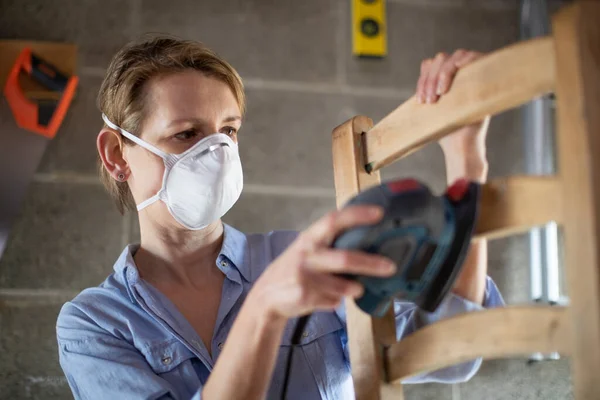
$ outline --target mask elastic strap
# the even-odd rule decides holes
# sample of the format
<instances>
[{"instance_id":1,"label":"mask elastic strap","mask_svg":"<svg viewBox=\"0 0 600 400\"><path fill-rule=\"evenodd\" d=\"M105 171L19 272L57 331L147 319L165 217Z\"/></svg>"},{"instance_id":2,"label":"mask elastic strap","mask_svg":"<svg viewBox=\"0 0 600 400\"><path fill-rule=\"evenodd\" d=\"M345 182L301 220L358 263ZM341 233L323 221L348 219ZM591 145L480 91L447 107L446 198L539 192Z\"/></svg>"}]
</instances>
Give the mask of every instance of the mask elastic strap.
<instances>
[{"instance_id":1,"label":"mask elastic strap","mask_svg":"<svg viewBox=\"0 0 600 400\"><path fill-rule=\"evenodd\" d=\"M111 122L105 114L102 114L102 118L107 125L111 128L121 133L122 135L151 152L166 160L166 159L170 158L168 153L162 151L156 147L144 141L138 137L123 129Z\"/></svg>"},{"instance_id":2,"label":"mask elastic strap","mask_svg":"<svg viewBox=\"0 0 600 400\"><path fill-rule=\"evenodd\" d=\"M176 161L170 154L164 152L152 145L146 142L134 135L128 132L111 122L103 112L102 118L107 125L112 129L115 130L142 147L160 157L164 160L166 166ZM139 211L159 200L159 196L162 190L162 188L160 192L155 195L142 202L136 206L137 210Z\"/></svg>"},{"instance_id":3,"label":"mask elastic strap","mask_svg":"<svg viewBox=\"0 0 600 400\"><path fill-rule=\"evenodd\" d=\"M153 196L144 201L137 205L137 210L140 211L146 207L150 205L159 200L159 194L157 194Z\"/></svg>"}]
</instances>

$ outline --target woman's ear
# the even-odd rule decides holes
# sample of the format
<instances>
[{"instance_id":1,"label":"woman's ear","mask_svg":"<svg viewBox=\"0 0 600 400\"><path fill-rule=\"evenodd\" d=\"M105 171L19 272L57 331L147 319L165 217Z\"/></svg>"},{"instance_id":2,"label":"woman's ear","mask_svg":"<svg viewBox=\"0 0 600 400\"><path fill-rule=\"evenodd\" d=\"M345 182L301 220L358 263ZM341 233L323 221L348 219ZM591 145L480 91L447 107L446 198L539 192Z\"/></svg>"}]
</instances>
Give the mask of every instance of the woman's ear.
<instances>
[{"instance_id":1,"label":"woman's ear","mask_svg":"<svg viewBox=\"0 0 600 400\"><path fill-rule=\"evenodd\" d=\"M97 147L100 157L105 168L114 179L118 181L123 182L127 180L129 176L130 170L127 162L123 156L123 143L120 134L109 128L104 128L99 132L97 139Z\"/></svg>"}]
</instances>

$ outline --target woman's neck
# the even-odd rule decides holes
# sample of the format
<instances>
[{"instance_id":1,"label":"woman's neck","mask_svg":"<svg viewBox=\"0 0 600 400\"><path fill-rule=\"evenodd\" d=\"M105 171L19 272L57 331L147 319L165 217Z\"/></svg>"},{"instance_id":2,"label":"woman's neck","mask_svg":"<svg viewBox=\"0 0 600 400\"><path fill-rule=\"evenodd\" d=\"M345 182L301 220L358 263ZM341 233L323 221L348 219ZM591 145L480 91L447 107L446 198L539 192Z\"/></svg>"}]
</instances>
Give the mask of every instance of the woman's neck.
<instances>
[{"instance_id":1,"label":"woman's neck","mask_svg":"<svg viewBox=\"0 0 600 400\"><path fill-rule=\"evenodd\" d=\"M140 215L141 246L134 256L135 261L141 276L152 283L157 282L168 285L187 286L192 285L199 289L206 284L211 284L213 278L223 274L216 266L216 259L220 251L223 240L223 224L219 219L202 230L195 231L182 229L166 228L155 223Z\"/></svg>"}]
</instances>

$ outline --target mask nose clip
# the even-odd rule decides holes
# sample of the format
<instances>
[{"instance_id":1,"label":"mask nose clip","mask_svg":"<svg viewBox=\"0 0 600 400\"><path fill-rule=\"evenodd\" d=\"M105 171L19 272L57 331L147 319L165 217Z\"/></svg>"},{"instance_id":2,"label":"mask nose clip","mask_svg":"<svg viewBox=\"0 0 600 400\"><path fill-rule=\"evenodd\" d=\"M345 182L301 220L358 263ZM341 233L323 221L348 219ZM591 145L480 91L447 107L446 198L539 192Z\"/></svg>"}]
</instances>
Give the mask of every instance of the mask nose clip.
<instances>
[{"instance_id":1,"label":"mask nose clip","mask_svg":"<svg viewBox=\"0 0 600 400\"><path fill-rule=\"evenodd\" d=\"M194 161L205 155L218 149L221 147L229 147L229 143L222 142L210 146L195 156L193 158Z\"/></svg>"}]
</instances>

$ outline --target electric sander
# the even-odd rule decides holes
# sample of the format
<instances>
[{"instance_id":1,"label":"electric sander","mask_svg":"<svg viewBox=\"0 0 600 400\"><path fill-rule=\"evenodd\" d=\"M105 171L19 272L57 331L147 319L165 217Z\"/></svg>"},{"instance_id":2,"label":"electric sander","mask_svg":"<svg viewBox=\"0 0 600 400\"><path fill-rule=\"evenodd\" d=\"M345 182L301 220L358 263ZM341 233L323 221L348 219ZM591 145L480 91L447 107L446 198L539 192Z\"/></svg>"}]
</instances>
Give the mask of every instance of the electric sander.
<instances>
[{"instance_id":1,"label":"electric sander","mask_svg":"<svg viewBox=\"0 0 600 400\"><path fill-rule=\"evenodd\" d=\"M398 269L393 276L384 278L355 275L342 275L349 279L355 279L364 285L364 294L355 301L360 309L376 317L383 317L395 299L413 302L421 309L431 312L435 311L452 287L461 269L469 247L476 222L480 188L479 184L461 180L457 181L441 196L434 196L427 186L414 179L404 179L384 183L362 192L348 202L344 207L355 205L376 205L383 208L384 215L378 224L358 226L345 231L334 240L332 247L382 255L394 261ZM298 319L292 335L292 345L298 345L310 314ZM282 394L282 399L286 397L293 347L288 356Z\"/></svg>"},{"instance_id":2,"label":"electric sander","mask_svg":"<svg viewBox=\"0 0 600 400\"><path fill-rule=\"evenodd\" d=\"M470 244L477 216L480 185L466 180L458 180L441 196L434 196L427 186L414 179L404 179L389 182L376 186L360 193L345 205L376 205L383 208L384 216L378 224L359 226L346 231L336 238L333 244L333 248L356 250L382 255L394 261L397 266L397 271L394 276L384 278L350 275L343 276L359 281L364 287L364 295L356 300L356 304L364 311L376 317L382 317L395 299L412 302L425 311L434 312L452 287L461 269Z\"/></svg>"}]
</instances>

